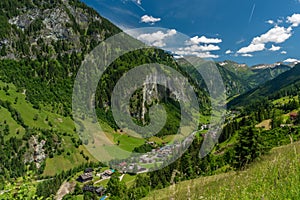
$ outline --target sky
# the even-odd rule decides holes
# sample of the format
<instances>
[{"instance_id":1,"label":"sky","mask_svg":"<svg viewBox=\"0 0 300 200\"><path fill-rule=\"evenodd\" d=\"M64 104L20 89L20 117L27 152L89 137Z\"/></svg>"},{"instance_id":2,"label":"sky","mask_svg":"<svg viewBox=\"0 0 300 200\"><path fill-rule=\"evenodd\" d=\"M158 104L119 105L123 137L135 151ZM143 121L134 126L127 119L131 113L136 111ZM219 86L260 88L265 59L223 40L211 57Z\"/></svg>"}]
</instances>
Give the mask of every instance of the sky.
<instances>
[{"instance_id":1,"label":"sky","mask_svg":"<svg viewBox=\"0 0 300 200\"><path fill-rule=\"evenodd\" d=\"M290 62L300 61L300 0L167 0L81 0L98 11L100 15L108 19L125 31L148 44L156 46L160 48L172 51L176 56L194 55L202 58L211 59L218 61L231 60L241 63L245 63L251 66L258 64L271 64L279 61ZM168 41L173 41L176 40L181 42L174 48L170 48ZM131 30L138 28L146 28L151 27L143 32ZM178 39L180 34L182 39Z\"/></svg>"}]
</instances>

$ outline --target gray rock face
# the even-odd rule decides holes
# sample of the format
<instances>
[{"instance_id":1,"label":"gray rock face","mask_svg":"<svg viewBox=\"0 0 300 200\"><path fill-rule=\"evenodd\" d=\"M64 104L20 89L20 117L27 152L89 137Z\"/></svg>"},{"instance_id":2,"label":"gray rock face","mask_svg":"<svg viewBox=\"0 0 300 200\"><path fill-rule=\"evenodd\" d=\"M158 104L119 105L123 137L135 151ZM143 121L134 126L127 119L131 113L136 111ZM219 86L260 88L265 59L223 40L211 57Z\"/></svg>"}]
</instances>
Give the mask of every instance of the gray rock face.
<instances>
[{"instance_id":1,"label":"gray rock face","mask_svg":"<svg viewBox=\"0 0 300 200\"><path fill-rule=\"evenodd\" d=\"M41 164L46 158L46 156L44 148L43 148L46 143L45 139L39 142L38 140L38 136L32 136L30 140L29 141L29 149L27 153L27 156L25 156L25 163L30 163L34 162L35 163L37 168L40 168Z\"/></svg>"},{"instance_id":2,"label":"gray rock face","mask_svg":"<svg viewBox=\"0 0 300 200\"><path fill-rule=\"evenodd\" d=\"M11 26L10 34L0 40L0 50L5 47L6 55L1 55L2 58L13 58L20 59L24 57L28 57L34 59L40 56L45 56L55 58L59 54L70 53L74 52L79 53L84 51L85 53L91 51L94 44L102 41L106 36L121 31L112 25L110 30L102 23L107 23L94 11L90 8L86 7L76 0L66 0L62 1L59 1L52 5L48 6L33 5L32 7L20 8L20 14L12 17L7 21ZM43 0L39 4L48 4L50 3Z\"/></svg>"}]
</instances>

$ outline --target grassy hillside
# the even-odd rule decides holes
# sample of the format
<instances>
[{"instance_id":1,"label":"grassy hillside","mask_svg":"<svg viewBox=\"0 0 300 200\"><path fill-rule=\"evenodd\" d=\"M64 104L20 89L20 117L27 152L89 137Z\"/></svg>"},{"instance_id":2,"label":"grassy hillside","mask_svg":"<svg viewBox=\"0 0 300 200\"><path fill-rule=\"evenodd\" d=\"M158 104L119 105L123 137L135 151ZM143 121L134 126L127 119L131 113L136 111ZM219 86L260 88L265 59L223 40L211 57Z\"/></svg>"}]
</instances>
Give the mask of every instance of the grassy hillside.
<instances>
[{"instance_id":1,"label":"grassy hillside","mask_svg":"<svg viewBox=\"0 0 300 200\"><path fill-rule=\"evenodd\" d=\"M292 144L273 149L269 154L264 156L255 162L245 171L231 172L182 182L168 188L152 192L145 200L156 199L170 199L171 196L175 199L219 199L217 200L226 199L300 199L300 191L299 187L300 181L300 164L299 159L300 147L300 143L298 142Z\"/></svg>"},{"instance_id":2,"label":"grassy hillside","mask_svg":"<svg viewBox=\"0 0 300 200\"><path fill-rule=\"evenodd\" d=\"M15 85L5 83L0 81L0 99L4 102L10 102L12 108L16 110L24 121L25 126L39 130L48 130L57 131L58 137L59 139L61 136L61 147L62 152L55 154L55 151L52 158L47 158L45 170L43 174L46 175L53 175L60 171L69 169L87 161L80 153L81 151L93 161L93 157L80 145L77 149L72 140L77 140L79 139L77 135L74 131L74 124L71 118L58 115L58 114L51 113L42 108L38 109L35 109L32 104L27 101L25 93L18 92ZM13 137L21 139L25 136L25 128L17 121L12 117L12 113L5 107L0 107L1 112L0 121L0 130L6 127L9 127L9 134L5 135L5 139L7 140ZM43 138L43 133L39 132L38 135ZM2 88L10 88L7 90ZM47 143L47 139L51 138L45 138Z\"/></svg>"},{"instance_id":3,"label":"grassy hillside","mask_svg":"<svg viewBox=\"0 0 300 200\"><path fill-rule=\"evenodd\" d=\"M10 102L12 108L16 110L24 121L25 126L36 129L49 130L57 131L58 136L61 137L60 153L54 153L53 157L48 155L46 161L43 175L47 176L51 176L62 171L71 169L87 161L87 156L89 161L96 161L84 147L80 145L77 147L75 143L80 139L75 131L74 133L74 123L71 117L66 117L49 112L46 108L42 107L36 110L31 103L27 101L25 92L19 92L14 84L8 84L0 81L0 99L4 102ZM0 130L4 130L7 126L10 132L4 136L6 140L8 140L13 137L20 139L22 139L25 134L25 128L17 121L12 117L12 113L6 108L0 105ZM134 148L144 144L144 140L130 137L125 134L120 134L116 132L102 121L99 121L113 143L120 141L120 147L126 150L132 151ZM49 138L45 138L47 143ZM43 137L42 133L38 134Z\"/></svg>"}]
</instances>

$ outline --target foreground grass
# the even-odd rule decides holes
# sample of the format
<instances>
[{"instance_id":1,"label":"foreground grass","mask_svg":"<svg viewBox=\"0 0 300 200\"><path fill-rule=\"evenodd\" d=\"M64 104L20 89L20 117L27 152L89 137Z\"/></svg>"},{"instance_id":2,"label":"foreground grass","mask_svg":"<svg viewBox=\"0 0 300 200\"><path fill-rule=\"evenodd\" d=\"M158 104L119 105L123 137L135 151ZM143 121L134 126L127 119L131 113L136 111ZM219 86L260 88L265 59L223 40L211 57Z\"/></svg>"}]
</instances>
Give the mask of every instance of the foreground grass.
<instances>
[{"instance_id":1,"label":"foreground grass","mask_svg":"<svg viewBox=\"0 0 300 200\"><path fill-rule=\"evenodd\" d=\"M259 160L252 164L247 170L238 172L231 172L209 177L205 177L188 181L185 181L165 189L154 191L147 197L145 199L187 199L246 199L275 199L300 199L300 156L300 143L295 143L282 147L273 149L268 155L264 156Z\"/></svg>"}]
</instances>

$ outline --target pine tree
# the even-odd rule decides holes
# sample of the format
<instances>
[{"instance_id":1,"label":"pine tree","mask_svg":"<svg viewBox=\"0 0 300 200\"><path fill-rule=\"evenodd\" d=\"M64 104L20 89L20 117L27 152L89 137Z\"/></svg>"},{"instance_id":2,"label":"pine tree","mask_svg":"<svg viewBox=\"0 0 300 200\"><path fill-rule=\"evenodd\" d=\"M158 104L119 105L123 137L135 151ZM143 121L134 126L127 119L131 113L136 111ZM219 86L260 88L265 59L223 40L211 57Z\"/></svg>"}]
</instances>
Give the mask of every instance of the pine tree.
<instances>
[{"instance_id":1,"label":"pine tree","mask_svg":"<svg viewBox=\"0 0 300 200\"><path fill-rule=\"evenodd\" d=\"M245 166L263 153L263 146L262 138L258 130L253 127L246 127L248 128L243 128L239 134L239 137L237 143L234 148L235 155L235 159L233 165L235 168L240 169L244 168Z\"/></svg>"},{"instance_id":2,"label":"pine tree","mask_svg":"<svg viewBox=\"0 0 300 200\"><path fill-rule=\"evenodd\" d=\"M125 183L120 181L118 176L117 175L113 175L109 181L107 185L107 192L111 194L113 196L117 197L122 198L126 196L126 191L127 189Z\"/></svg>"}]
</instances>

